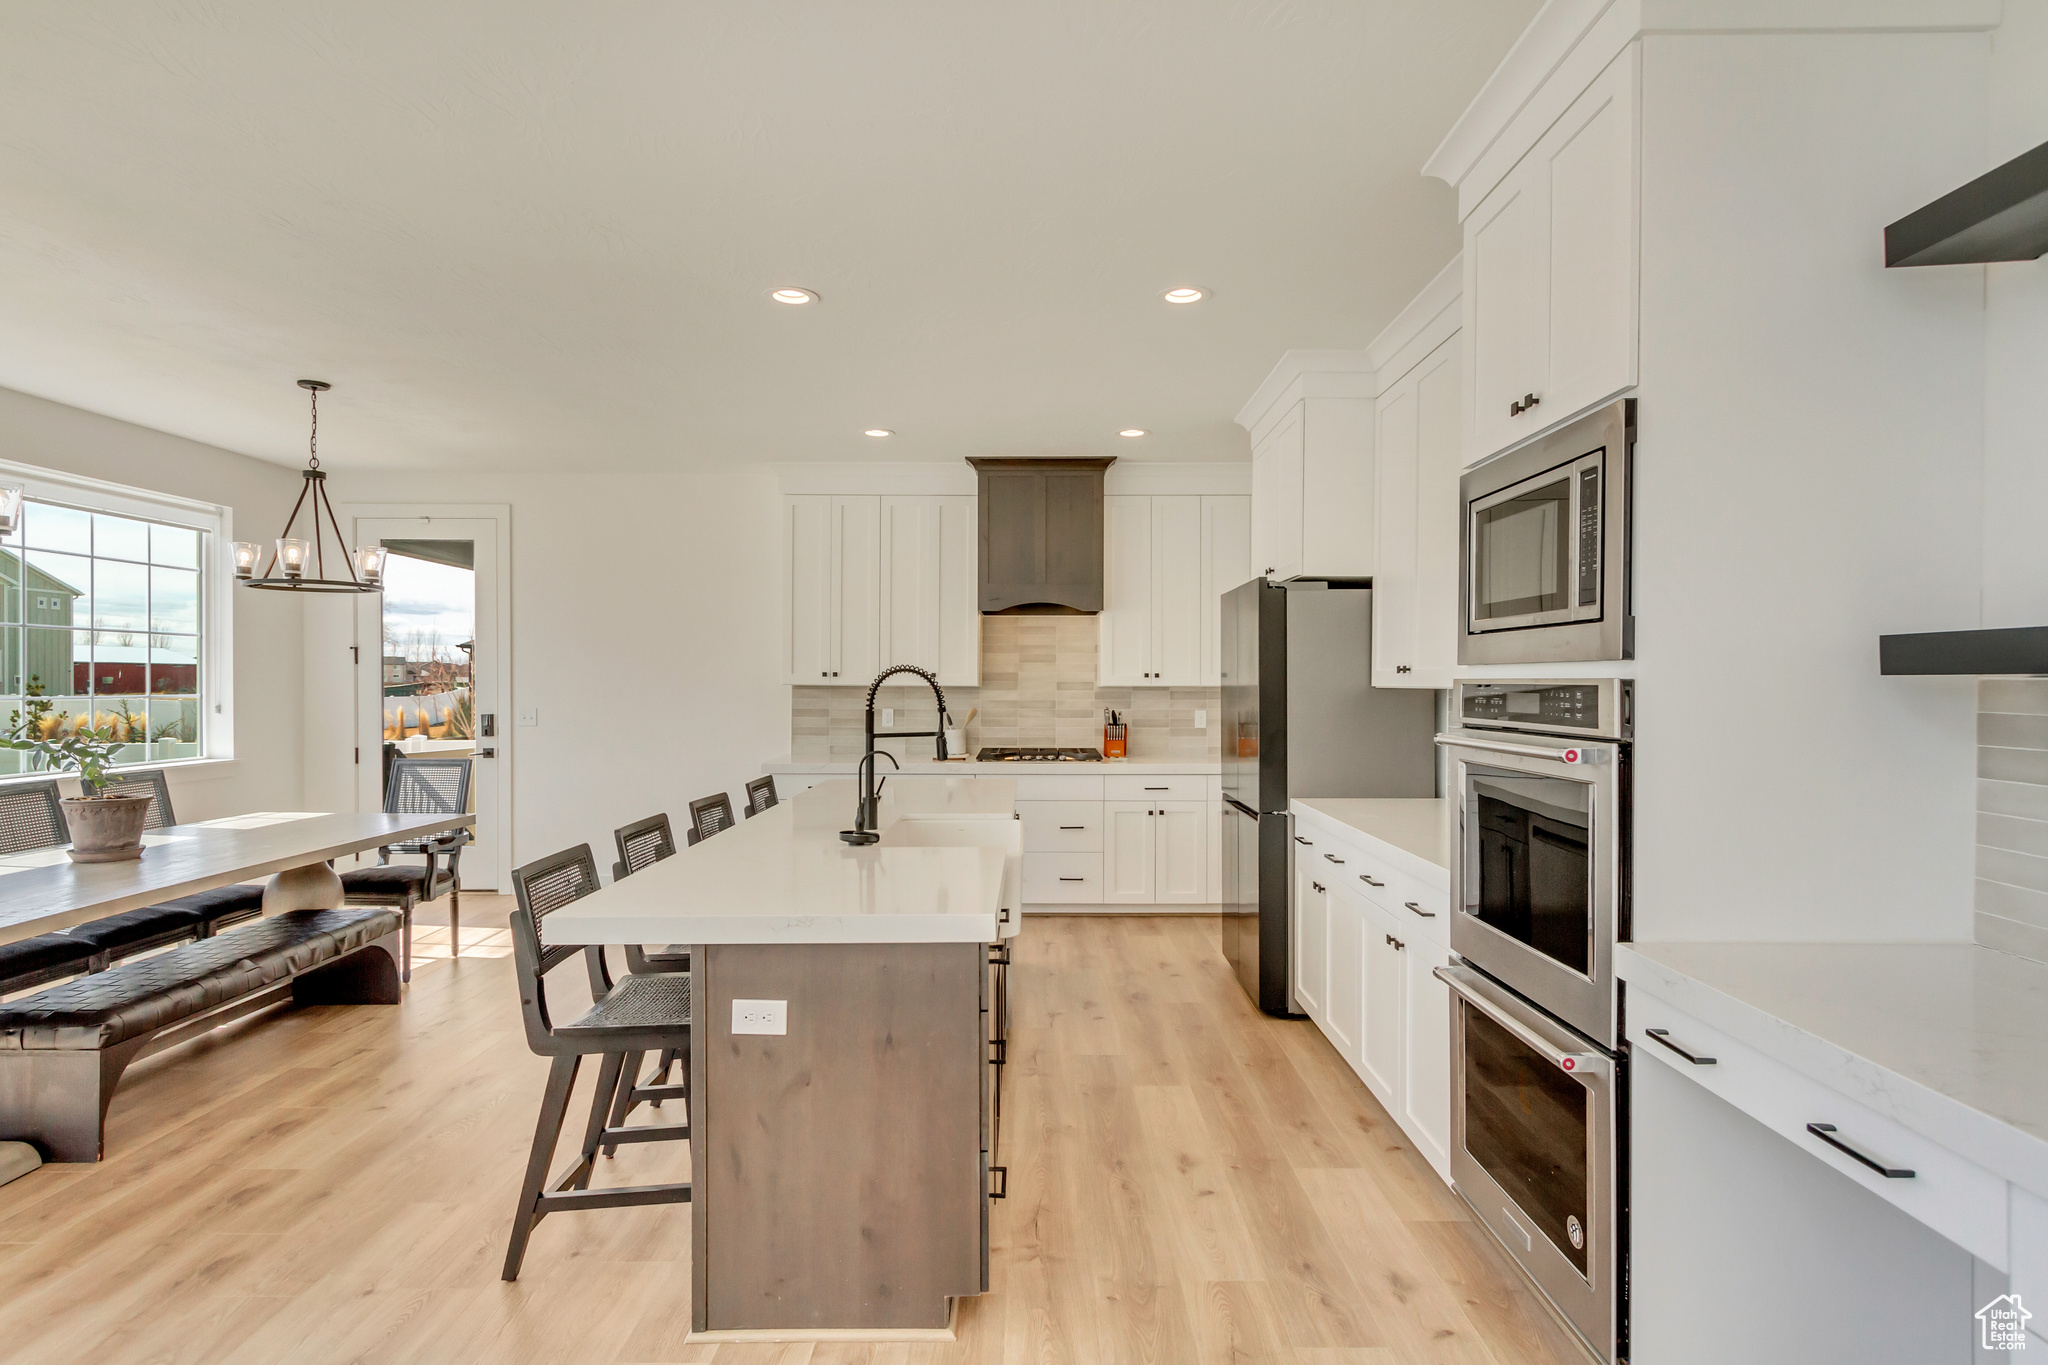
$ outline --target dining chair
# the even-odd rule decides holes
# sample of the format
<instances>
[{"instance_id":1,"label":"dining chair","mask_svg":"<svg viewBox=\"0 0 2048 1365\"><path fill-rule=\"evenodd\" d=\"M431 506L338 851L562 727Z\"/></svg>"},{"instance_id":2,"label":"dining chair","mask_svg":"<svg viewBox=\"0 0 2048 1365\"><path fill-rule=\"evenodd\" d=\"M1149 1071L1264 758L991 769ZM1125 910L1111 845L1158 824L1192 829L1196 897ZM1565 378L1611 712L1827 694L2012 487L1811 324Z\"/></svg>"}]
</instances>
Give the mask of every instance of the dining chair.
<instances>
[{"instance_id":1,"label":"dining chair","mask_svg":"<svg viewBox=\"0 0 2048 1365\"><path fill-rule=\"evenodd\" d=\"M380 847L378 865L341 873L344 904L386 906L400 910L404 918L402 978L409 982L413 907L449 894L450 955L459 955L460 863L461 850L473 841L470 829L460 828L447 833ZM471 758L398 755L392 762L385 792L384 811L388 814L449 814L467 812L473 766ZM392 863L393 854L423 858L423 864Z\"/></svg>"},{"instance_id":2,"label":"dining chair","mask_svg":"<svg viewBox=\"0 0 2048 1365\"><path fill-rule=\"evenodd\" d=\"M748 781L745 785L746 798L745 817L750 818L778 804L778 799L772 774Z\"/></svg>"},{"instance_id":3,"label":"dining chair","mask_svg":"<svg viewBox=\"0 0 2048 1365\"><path fill-rule=\"evenodd\" d=\"M735 822L732 806L727 793L720 792L710 796L691 801L689 805L691 824L686 831L686 843L692 847L702 840L733 826Z\"/></svg>"},{"instance_id":4,"label":"dining chair","mask_svg":"<svg viewBox=\"0 0 2048 1365\"><path fill-rule=\"evenodd\" d=\"M16 853L58 846L69 842L70 838L61 802L61 792L57 782L52 780L8 785L0 790L0 853Z\"/></svg>"},{"instance_id":5,"label":"dining chair","mask_svg":"<svg viewBox=\"0 0 2048 1365\"><path fill-rule=\"evenodd\" d=\"M545 945L547 916L599 889L591 848L586 843L513 870L514 902L510 925L523 1022L530 1049L552 1060L503 1270L504 1280L516 1280L533 1226L553 1212L685 1202L692 1196L689 1182L589 1190L600 1144L687 1140L688 1073L680 1085L661 1087L664 1096L686 1101L686 1123L620 1129L606 1124L607 1113L622 1074L635 1073L645 1052L680 1048L687 1058L692 1009L690 976L684 973L631 975L613 983L600 946ZM603 1057L578 1160L560 1177L548 1179L581 1059L594 1055ZM557 1025L548 1010L545 975L580 952L585 962L593 1005L575 1020Z\"/></svg>"},{"instance_id":6,"label":"dining chair","mask_svg":"<svg viewBox=\"0 0 2048 1365\"><path fill-rule=\"evenodd\" d=\"M108 916L61 931L91 946L95 955L94 970L104 970L111 962L185 940L210 938L226 927L262 914L264 885L241 881ZM160 829L178 824L165 772L158 768L113 773L98 787L101 794L121 793L145 796L149 801L144 830Z\"/></svg>"}]
</instances>

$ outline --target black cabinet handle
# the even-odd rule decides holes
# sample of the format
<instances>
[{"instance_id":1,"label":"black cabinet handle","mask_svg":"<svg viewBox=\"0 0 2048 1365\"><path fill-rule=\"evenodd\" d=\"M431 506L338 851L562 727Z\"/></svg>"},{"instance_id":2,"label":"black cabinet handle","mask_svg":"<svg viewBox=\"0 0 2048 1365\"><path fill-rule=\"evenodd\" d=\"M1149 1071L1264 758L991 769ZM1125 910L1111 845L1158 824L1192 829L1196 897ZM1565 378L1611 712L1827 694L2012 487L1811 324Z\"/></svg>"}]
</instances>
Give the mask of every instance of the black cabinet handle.
<instances>
[{"instance_id":1,"label":"black cabinet handle","mask_svg":"<svg viewBox=\"0 0 2048 1365\"><path fill-rule=\"evenodd\" d=\"M1002 1199L1007 1197L1007 1168L1003 1166L990 1166L988 1170L991 1179L1000 1177L1000 1186L991 1185L989 1196L992 1199Z\"/></svg>"},{"instance_id":2,"label":"black cabinet handle","mask_svg":"<svg viewBox=\"0 0 2048 1365\"><path fill-rule=\"evenodd\" d=\"M1397 950L1403 949L1405 945L1391 935L1384 935L1385 942Z\"/></svg>"},{"instance_id":3,"label":"black cabinet handle","mask_svg":"<svg viewBox=\"0 0 2048 1365\"><path fill-rule=\"evenodd\" d=\"M1429 918L1435 917L1435 912L1423 910L1416 901L1403 902L1405 907L1420 917Z\"/></svg>"},{"instance_id":4,"label":"black cabinet handle","mask_svg":"<svg viewBox=\"0 0 2048 1365\"><path fill-rule=\"evenodd\" d=\"M1307 846L1313 846L1311 841L1298 835L1293 837L1297 843Z\"/></svg>"},{"instance_id":5,"label":"black cabinet handle","mask_svg":"<svg viewBox=\"0 0 2048 1365\"><path fill-rule=\"evenodd\" d=\"M1917 1173L1911 1169L1889 1168L1831 1135L1837 1131L1836 1125L1823 1123L1807 1123L1806 1130L1824 1142L1854 1159L1888 1179L1899 1179L1914 1178Z\"/></svg>"},{"instance_id":6,"label":"black cabinet handle","mask_svg":"<svg viewBox=\"0 0 2048 1365\"><path fill-rule=\"evenodd\" d=\"M1375 880L1365 874L1359 874L1359 879L1372 887L1379 888L1385 886L1382 881Z\"/></svg>"},{"instance_id":7,"label":"black cabinet handle","mask_svg":"<svg viewBox=\"0 0 2048 1365\"><path fill-rule=\"evenodd\" d=\"M1338 865L1342 865L1346 861L1331 854L1326 853L1323 855L1329 861Z\"/></svg>"},{"instance_id":8,"label":"black cabinet handle","mask_svg":"<svg viewBox=\"0 0 2048 1365\"><path fill-rule=\"evenodd\" d=\"M1063 831L1075 831L1084 830L1087 826L1060 826L1059 829Z\"/></svg>"},{"instance_id":9,"label":"black cabinet handle","mask_svg":"<svg viewBox=\"0 0 2048 1365\"><path fill-rule=\"evenodd\" d=\"M1510 416L1518 416L1538 405L1540 401L1539 397L1532 393L1527 393L1521 400L1510 403Z\"/></svg>"},{"instance_id":10,"label":"black cabinet handle","mask_svg":"<svg viewBox=\"0 0 2048 1365\"><path fill-rule=\"evenodd\" d=\"M1070 877L1062 876L1058 879L1064 882L1081 882L1087 880L1083 877Z\"/></svg>"},{"instance_id":11,"label":"black cabinet handle","mask_svg":"<svg viewBox=\"0 0 2048 1365\"><path fill-rule=\"evenodd\" d=\"M1405 674L1411 672L1411 666L1407 665L1397 665L1394 671L1398 674Z\"/></svg>"},{"instance_id":12,"label":"black cabinet handle","mask_svg":"<svg viewBox=\"0 0 2048 1365\"><path fill-rule=\"evenodd\" d=\"M1667 1030L1654 1028L1645 1030L1647 1036L1664 1047L1672 1051L1693 1065L1717 1065L1717 1058L1710 1056L1696 1055L1670 1041Z\"/></svg>"},{"instance_id":13,"label":"black cabinet handle","mask_svg":"<svg viewBox=\"0 0 2048 1365\"><path fill-rule=\"evenodd\" d=\"M1313 890L1319 893L1326 893L1326 888L1321 884L1312 881L1311 885Z\"/></svg>"},{"instance_id":14,"label":"black cabinet handle","mask_svg":"<svg viewBox=\"0 0 2048 1365\"><path fill-rule=\"evenodd\" d=\"M1006 923L1010 922L1011 914L1011 910L1007 906L1000 909L999 923Z\"/></svg>"},{"instance_id":15,"label":"black cabinet handle","mask_svg":"<svg viewBox=\"0 0 2048 1365\"><path fill-rule=\"evenodd\" d=\"M1142 790L1151 791L1158 791L1162 792L1171 790L1171 786L1147 786Z\"/></svg>"}]
</instances>

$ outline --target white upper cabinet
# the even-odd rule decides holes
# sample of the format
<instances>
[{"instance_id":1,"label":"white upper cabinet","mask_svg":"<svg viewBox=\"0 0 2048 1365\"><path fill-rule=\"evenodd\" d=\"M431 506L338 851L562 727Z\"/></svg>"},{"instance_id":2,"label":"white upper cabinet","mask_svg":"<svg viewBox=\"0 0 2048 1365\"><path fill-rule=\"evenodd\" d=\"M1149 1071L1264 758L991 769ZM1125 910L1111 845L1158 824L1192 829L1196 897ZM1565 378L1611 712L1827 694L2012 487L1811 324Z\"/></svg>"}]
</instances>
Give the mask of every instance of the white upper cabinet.
<instances>
[{"instance_id":1,"label":"white upper cabinet","mask_svg":"<svg viewBox=\"0 0 2048 1365\"><path fill-rule=\"evenodd\" d=\"M1251 573L1276 578L1372 575L1372 372L1361 351L1289 351L1236 418L1250 433L1252 450Z\"/></svg>"},{"instance_id":2,"label":"white upper cabinet","mask_svg":"<svg viewBox=\"0 0 2048 1365\"><path fill-rule=\"evenodd\" d=\"M1215 686L1221 673L1214 636L1220 625L1219 582L1240 570L1245 557L1243 528L1249 519L1248 499L1238 496L1112 494L1104 498L1105 569L1103 610L1100 615L1099 684L1105 686Z\"/></svg>"},{"instance_id":3,"label":"white upper cabinet","mask_svg":"<svg viewBox=\"0 0 2048 1365\"><path fill-rule=\"evenodd\" d=\"M971 686L979 684L980 622L976 591L977 516L974 496L883 496L880 501L882 571L880 637L881 666L907 662L933 671L944 686Z\"/></svg>"},{"instance_id":4,"label":"white upper cabinet","mask_svg":"<svg viewBox=\"0 0 2048 1365\"><path fill-rule=\"evenodd\" d=\"M785 561L789 584L786 675L791 683L821 685L867 683L878 669L880 574L880 498L876 496L800 495L785 499Z\"/></svg>"},{"instance_id":5,"label":"white upper cabinet","mask_svg":"<svg viewBox=\"0 0 2048 1365\"><path fill-rule=\"evenodd\" d=\"M1372 683L1380 687L1449 688L1455 661L1458 614L1459 483L1462 451L1461 337L1452 335L1381 394L1377 406L1374 584Z\"/></svg>"},{"instance_id":6,"label":"white upper cabinet","mask_svg":"<svg viewBox=\"0 0 2048 1365\"><path fill-rule=\"evenodd\" d=\"M1244 496L1214 495L1201 497L1203 573L1201 632L1201 683L1205 686L1221 686L1221 596L1253 578L1252 557L1252 499Z\"/></svg>"},{"instance_id":7,"label":"white upper cabinet","mask_svg":"<svg viewBox=\"0 0 2048 1365\"><path fill-rule=\"evenodd\" d=\"M1468 408L1471 423L1464 461L1470 464L1517 444L1636 383L1637 255L1637 46L1626 46L1464 220L1464 331L1469 357Z\"/></svg>"},{"instance_id":8,"label":"white upper cabinet","mask_svg":"<svg viewBox=\"0 0 2048 1365\"><path fill-rule=\"evenodd\" d=\"M913 663L932 670L948 685L975 685L979 679L979 620L975 579L978 530L973 496L795 494L785 496L783 552L787 585L786 680L793 684L865 686L886 663Z\"/></svg>"}]
</instances>

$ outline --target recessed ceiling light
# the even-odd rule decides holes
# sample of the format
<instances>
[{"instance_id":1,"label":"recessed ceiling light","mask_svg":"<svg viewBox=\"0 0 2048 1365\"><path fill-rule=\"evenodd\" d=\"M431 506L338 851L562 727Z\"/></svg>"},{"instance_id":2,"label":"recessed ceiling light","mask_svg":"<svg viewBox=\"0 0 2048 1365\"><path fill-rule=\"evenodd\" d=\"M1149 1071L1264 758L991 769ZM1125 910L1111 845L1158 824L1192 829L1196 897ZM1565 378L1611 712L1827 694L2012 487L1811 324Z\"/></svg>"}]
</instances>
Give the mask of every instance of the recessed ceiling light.
<instances>
[{"instance_id":1,"label":"recessed ceiling light","mask_svg":"<svg viewBox=\"0 0 2048 1365\"><path fill-rule=\"evenodd\" d=\"M1206 296L1202 289L1190 287L1181 287L1165 291L1163 298L1170 303L1187 304L1198 302Z\"/></svg>"},{"instance_id":2,"label":"recessed ceiling light","mask_svg":"<svg viewBox=\"0 0 2048 1365\"><path fill-rule=\"evenodd\" d=\"M817 301L820 297L815 291L797 287L784 287L770 291L770 297L777 302L793 306L806 304Z\"/></svg>"},{"instance_id":3,"label":"recessed ceiling light","mask_svg":"<svg viewBox=\"0 0 2048 1365\"><path fill-rule=\"evenodd\" d=\"M1142 437L1148 434L1146 430L1135 428L1130 428L1120 431L1120 435L1127 438L1133 438Z\"/></svg>"},{"instance_id":4,"label":"recessed ceiling light","mask_svg":"<svg viewBox=\"0 0 2048 1365\"><path fill-rule=\"evenodd\" d=\"M892 436L894 432L888 429L873 428L865 430L864 434L869 437L874 438L886 438Z\"/></svg>"}]
</instances>

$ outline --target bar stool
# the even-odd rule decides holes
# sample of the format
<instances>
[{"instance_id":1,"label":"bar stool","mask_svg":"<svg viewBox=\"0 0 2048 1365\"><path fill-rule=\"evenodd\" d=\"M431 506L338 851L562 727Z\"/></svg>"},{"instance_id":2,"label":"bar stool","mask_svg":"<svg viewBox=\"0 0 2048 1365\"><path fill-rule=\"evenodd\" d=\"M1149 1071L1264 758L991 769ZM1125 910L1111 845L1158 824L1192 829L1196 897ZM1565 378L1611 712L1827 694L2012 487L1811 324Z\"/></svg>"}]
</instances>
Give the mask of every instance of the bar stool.
<instances>
[{"instance_id":1,"label":"bar stool","mask_svg":"<svg viewBox=\"0 0 2048 1365\"><path fill-rule=\"evenodd\" d=\"M605 1118L626 1066L637 1069L644 1052L680 1048L687 1058L691 1017L691 978L686 974L633 975L613 984L600 945L582 948L595 1004L572 1023L553 1024L546 1002L545 974L579 952L575 946L544 947L542 930L548 914L599 889L592 851L586 844L519 867L512 874L516 906L509 919L527 1044L538 1055L553 1058L503 1269L504 1280L516 1280L533 1227L552 1212L688 1202L693 1187L687 1182L589 1190L599 1144L685 1140L689 1124L627 1128L608 1127ZM589 1054L603 1057L578 1161L552 1182L548 1177L580 1063ZM683 1084L659 1087L664 1097L689 1098L687 1062Z\"/></svg>"},{"instance_id":2,"label":"bar stool","mask_svg":"<svg viewBox=\"0 0 2048 1365\"><path fill-rule=\"evenodd\" d=\"M613 836L619 856L614 865L614 883L676 853L671 825L665 812L618 827ZM610 1119L610 1126L619 1127L637 1103L650 1102L658 1109L661 1103L660 1088L666 1085L671 1066L688 1066L681 1049L669 1049L660 1054L656 1068L644 1082L636 1069L624 1074ZM689 971L691 959L686 945L671 945L650 954L642 944L624 944L629 972L639 974ZM607 1144L603 1150L607 1158L615 1154L616 1144Z\"/></svg>"},{"instance_id":3,"label":"bar stool","mask_svg":"<svg viewBox=\"0 0 2048 1365\"><path fill-rule=\"evenodd\" d=\"M745 816L749 819L779 803L772 773L749 781L745 784L746 800Z\"/></svg>"},{"instance_id":4,"label":"bar stool","mask_svg":"<svg viewBox=\"0 0 2048 1365\"><path fill-rule=\"evenodd\" d=\"M732 827L735 821L728 793L720 792L710 796L691 801L689 805L691 825L685 832L687 845L694 846L702 840Z\"/></svg>"}]
</instances>

